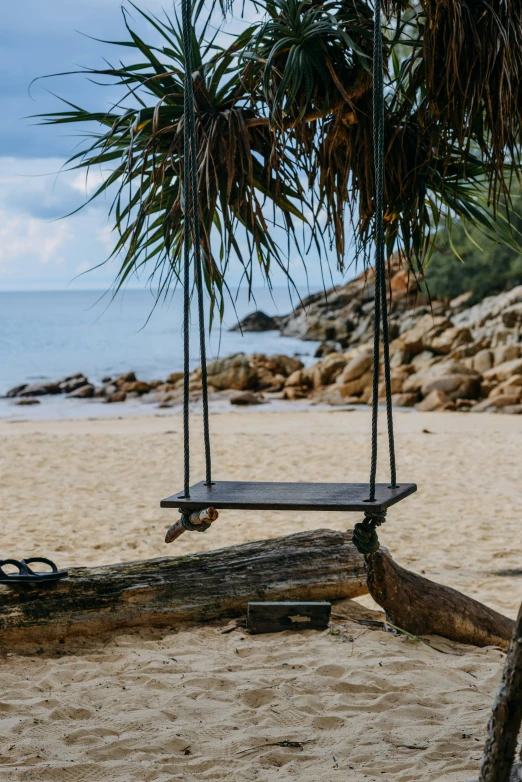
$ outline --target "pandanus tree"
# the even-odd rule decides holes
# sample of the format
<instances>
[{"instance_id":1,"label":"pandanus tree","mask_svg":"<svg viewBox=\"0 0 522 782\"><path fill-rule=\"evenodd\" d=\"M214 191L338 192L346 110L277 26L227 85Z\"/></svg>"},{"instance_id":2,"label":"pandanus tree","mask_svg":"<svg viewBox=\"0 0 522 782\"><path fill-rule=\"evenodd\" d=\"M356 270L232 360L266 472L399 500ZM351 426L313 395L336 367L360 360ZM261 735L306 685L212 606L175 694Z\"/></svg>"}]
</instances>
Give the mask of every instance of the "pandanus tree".
<instances>
[{"instance_id":1,"label":"pandanus tree","mask_svg":"<svg viewBox=\"0 0 522 782\"><path fill-rule=\"evenodd\" d=\"M215 32L215 9L206 10L201 0L193 7L192 76L195 94L201 250L206 284L213 302L222 302L230 260L239 261L250 286L256 265L269 280L274 264L286 270L290 247L304 255L310 248L334 258L340 270L357 254L367 258L373 242L374 190L372 108L372 4L363 0L255 0L255 22L245 21L242 31L230 40ZM422 272L437 241L437 232L458 220L478 226L498 241L518 242L511 221L511 200L520 171L522 86L522 0L388 0L383 4L382 27L385 67L385 148L384 181L385 236L388 255L399 250L415 272ZM82 169L101 168L106 177L91 199L109 191L116 234L113 256L118 258L117 285L122 285L133 273L147 271L165 292L179 277L183 258L183 160L185 52L178 15L155 17L130 4L122 11L128 39L116 44L132 55L118 65L80 71L90 78L121 88L120 100L108 111L90 112L68 102L63 111L43 115L43 123L93 125L83 148L72 156L68 165ZM150 45L135 29L147 25L155 43Z\"/></svg>"}]
</instances>

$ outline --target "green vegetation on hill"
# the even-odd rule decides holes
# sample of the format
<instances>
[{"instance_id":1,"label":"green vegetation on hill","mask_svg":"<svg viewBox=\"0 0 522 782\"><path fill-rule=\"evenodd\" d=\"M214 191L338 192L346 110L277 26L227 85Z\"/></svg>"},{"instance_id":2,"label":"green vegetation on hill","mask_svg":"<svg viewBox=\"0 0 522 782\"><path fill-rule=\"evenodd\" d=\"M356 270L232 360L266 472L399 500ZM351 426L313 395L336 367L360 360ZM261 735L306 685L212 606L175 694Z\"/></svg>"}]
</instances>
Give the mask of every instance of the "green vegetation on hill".
<instances>
[{"instance_id":1,"label":"green vegetation on hill","mask_svg":"<svg viewBox=\"0 0 522 782\"><path fill-rule=\"evenodd\" d=\"M472 291L472 302L477 302L486 296L496 294L522 283L522 255L507 245L498 243L471 226L464 228L460 223L453 227L450 241L447 233L441 235L438 245L428 266L426 274L429 292L433 298L453 298L467 291ZM516 219L518 231L522 231L522 217Z\"/></svg>"}]
</instances>

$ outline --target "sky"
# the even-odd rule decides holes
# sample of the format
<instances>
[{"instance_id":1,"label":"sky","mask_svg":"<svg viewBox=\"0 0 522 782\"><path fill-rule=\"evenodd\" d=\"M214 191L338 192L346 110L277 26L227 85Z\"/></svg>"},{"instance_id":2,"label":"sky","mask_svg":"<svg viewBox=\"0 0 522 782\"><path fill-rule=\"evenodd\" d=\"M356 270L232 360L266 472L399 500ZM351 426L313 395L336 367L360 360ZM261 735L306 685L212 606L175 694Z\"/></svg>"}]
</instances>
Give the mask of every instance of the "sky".
<instances>
[{"instance_id":1,"label":"sky","mask_svg":"<svg viewBox=\"0 0 522 782\"><path fill-rule=\"evenodd\" d=\"M106 289L115 277L116 263L103 264L110 252L114 237L108 217L108 199L93 203L71 217L63 217L84 203L95 182L86 183L84 174L63 171L65 162L78 143L74 129L39 126L32 115L60 109L60 103L53 93L90 109L106 109L110 102L110 93L96 88L83 76L66 76L46 80L39 77L76 69L80 66L102 67L104 57L114 60L118 50L93 39L122 40L125 36L120 0L19 0L3 4L0 34L0 72L6 75L0 82L0 104L2 120L0 124L0 290ZM293 272L301 286L317 290L322 286L322 275L316 258L310 258L306 275L296 260ZM153 0L142 3L138 0L141 8L158 14L172 9L172 3ZM136 21L137 29L154 40L144 21ZM146 278L130 283L134 287L146 286ZM284 284L284 279L276 276L273 282Z\"/></svg>"}]
</instances>

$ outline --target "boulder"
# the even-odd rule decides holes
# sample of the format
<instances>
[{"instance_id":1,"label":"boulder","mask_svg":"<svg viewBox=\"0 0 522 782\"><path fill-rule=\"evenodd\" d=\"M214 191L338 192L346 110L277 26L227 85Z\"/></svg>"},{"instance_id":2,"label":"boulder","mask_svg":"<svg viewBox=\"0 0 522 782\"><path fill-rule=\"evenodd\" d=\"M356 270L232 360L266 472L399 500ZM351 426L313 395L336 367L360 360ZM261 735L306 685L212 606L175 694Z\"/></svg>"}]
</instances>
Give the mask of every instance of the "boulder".
<instances>
[{"instance_id":1,"label":"boulder","mask_svg":"<svg viewBox=\"0 0 522 782\"><path fill-rule=\"evenodd\" d=\"M299 386L285 386L282 393L282 399L287 400L294 400L306 398L310 392L310 388L307 386Z\"/></svg>"},{"instance_id":2,"label":"boulder","mask_svg":"<svg viewBox=\"0 0 522 782\"><path fill-rule=\"evenodd\" d=\"M95 391L93 384L85 384L67 395L67 398L93 398Z\"/></svg>"},{"instance_id":3,"label":"boulder","mask_svg":"<svg viewBox=\"0 0 522 782\"><path fill-rule=\"evenodd\" d=\"M89 384L88 380L83 374L79 373L75 375L65 378L59 382L59 387L61 392L64 393L69 394L84 386Z\"/></svg>"},{"instance_id":4,"label":"boulder","mask_svg":"<svg viewBox=\"0 0 522 782\"><path fill-rule=\"evenodd\" d=\"M473 412L483 412L489 410L493 410L517 404L520 400L513 396L508 394L502 394L495 397L489 397L479 402L472 408Z\"/></svg>"},{"instance_id":5,"label":"boulder","mask_svg":"<svg viewBox=\"0 0 522 782\"><path fill-rule=\"evenodd\" d=\"M425 349L432 349L432 342L442 334L447 329L453 325L451 321L446 317L441 315L435 316L430 314L426 314L418 321L414 327L402 333L400 337L404 349L412 355L415 355Z\"/></svg>"},{"instance_id":6,"label":"boulder","mask_svg":"<svg viewBox=\"0 0 522 782\"><path fill-rule=\"evenodd\" d=\"M246 391L232 395L229 400L232 405L244 406L265 404L266 402L263 397L250 391Z\"/></svg>"},{"instance_id":7,"label":"boulder","mask_svg":"<svg viewBox=\"0 0 522 782\"><path fill-rule=\"evenodd\" d=\"M13 398L19 396L22 391L26 388L28 384L22 384L10 389L6 394L6 398Z\"/></svg>"},{"instance_id":8,"label":"boulder","mask_svg":"<svg viewBox=\"0 0 522 782\"><path fill-rule=\"evenodd\" d=\"M244 318L229 330L231 331L254 332L261 332L273 330L278 330L280 323L280 318L276 317L272 317L261 311L255 311Z\"/></svg>"},{"instance_id":9,"label":"boulder","mask_svg":"<svg viewBox=\"0 0 522 782\"><path fill-rule=\"evenodd\" d=\"M323 360L314 365L312 375L312 382L314 389L332 384L342 372L346 366L347 358L344 354L332 353Z\"/></svg>"},{"instance_id":10,"label":"boulder","mask_svg":"<svg viewBox=\"0 0 522 782\"><path fill-rule=\"evenodd\" d=\"M522 404L517 404L513 405L506 405L505 407L501 408L501 412L507 414L513 414L518 415L522 414Z\"/></svg>"},{"instance_id":11,"label":"boulder","mask_svg":"<svg viewBox=\"0 0 522 782\"><path fill-rule=\"evenodd\" d=\"M290 374L286 379L285 384L285 388L290 387L311 386L311 378L309 374L304 371L304 369L298 369Z\"/></svg>"},{"instance_id":12,"label":"boulder","mask_svg":"<svg viewBox=\"0 0 522 782\"><path fill-rule=\"evenodd\" d=\"M464 345L468 345L473 342L473 338L470 329L466 327L450 327L444 329L441 334L429 340L429 346L432 351L437 354L448 354L452 352L457 348Z\"/></svg>"},{"instance_id":13,"label":"boulder","mask_svg":"<svg viewBox=\"0 0 522 782\"><path fill-rule=\"evenodd\" d=\"M510 361L520 358L521 354L521 347L517 344L509 344L505 345L498 346L493 352L494 354L494 365L497 366Z\"/></svg>"},{"instance_id":14,"label":"boulder","mask_svg":"<svg viewBox=\"0 0 522 782\"><path fill-rule=\"evenodd\" d=\"M522 358L515 358L495 366L483 373L484 381L492 381L501 382L507 379L513 375L518 375L522 374Z\"/></svg>"},{"instance_id":15,"label":"boulder","mask_svg":"<svg viewBox=\"0 0 522 782\"><path fill-rule=\"evenodd\" d=\"M339 343L333 342L322 342L317 348L314 354L314 358L323 358L331 353L338 352L339 348Z\"/></svg>"},{"instance_id":16,"label":"boulder","mask_svg":"<svg viewBox=\"0 0 522 782\"><path fill-rule=\"evenodd\" d=\"M417 393L400 393L392 395L392 402L393 406L398 407L413 407L418 402L419 396Z\"/></svg>"},{"instance_id":17,"label":"boulder","mask_svg":"<svg viewBox=\"0 0 522 782\"><path fill-rule=\"evenodd\" d=\"M490 369L491 369L494 363L494 355L492 351L488 349L482 349L477 352L473 358L472 365L475 370L482 375Z\"/></svg>"},{"instance_id":18,"label":"boulder","mask_svg":"<svg viewBox=\"0 0 522 782\"><path fill-rule=\"evenodd\" d=\"M209 363L207 367L208 379L209 384L219 390L229 389L240 390L246 390L256 388L258 377L257 370L253 367L245 354L240 353L229 357L221 359L217 359Z\"/></svg>"},{"instance_id":19,"label":"boulder","mask_svg":"<svg viewBox=\"0 0 522 782\"><path fill-rule=\"evenodd\" d=\"M337 381L342 385L344 385L365 375L372 366L373 360L373 354L371 350L366 350L359 353L351 359L348 353L348 360L345 367Z\"/></svg>"},{"instance_id":20,"label":"boulder","mask_svg":"<svg viewBox=\"0 0 522 782\"><path fill-rule=\"evenodd\" d=\"M452 401L457 398L477 399L480 395L481 391L481 376L477 374L476 375L460 374L449 374L434 378L429 380L422 385L421 390L423 396L427 396L433 391L437 390L446 393Z\"/></svg>"},{"instance_id":21,"label":"boulder","mask_svg":"<svg viewBox=\"0 0 522 782\"><path fill-rule=\"evenodd\" d=\"M438 360L436 357L434 352L430 350L424 350L412 358L411 365L416 373L431 366Z\"/></svg>"},{"instance_id":22,"label":"boulder","mask_svg":"<svg viewBox=\"0 0 522 782\"><path fill-rule=\"evenodd\" d=\"M447 406L452 404L452 401L444 391L436 389L430 392L422 401L417 404L417 410L424 412L429 412L437 410L445 409Z\"/></svg>"},{"instance_id":23,"label":"boulder","mask_svg":"<svg viewBox=\"0 0 522 782\"><path fill-rule=\"evenodd\" d=\"M507 404L516 404L522 401L522 386L507 386L505 382L492 390L488 398L490 400L494 400L499 398L512 400Z\"/></svg>"},{"instance_id":24,"label":"boulder","mask_svg":"<svg viewBox=\"0 0 522 782\"><path fill-rule=\"evenodd\" d=\"M111 403L124 402L126 399L126 395L125 391L119 390L111 394L108 394L105 398L105 403Z\"/></svg>"},{"instance_id":25,"label":"boulder","mask_svg":"<svg viewBox=\"0 0 522 782\"><path fill-rule=\"evenodd\" d=\"M166 382L169 384L175 385L178 381L183 380L184 374L183 372L172 372L167 378Z\"/></svg>"},{"instance_id":26,"label":"boulder","mask_svg":"<svg viewBox=\"0 0 522 782\"><path fill-rule=\"evenodd\" d=\"M419 391L425 384L434 379L447 375L468 375L476 377L477 373L472 369L466 366L462 363L451 359L436 363L411 375L404 383L403 391L408 392Z\"/></svg>"},{"instance_id":27,"label":"boulder","mask_svg":"<svg viewBox=\"0 0 522 782\"><path fill-rule=\"evenodd\" d=\"M304 368L304 364L300 359L282 354L276 354L272 356L266 357L265 367L276 374L281 374L288 378L294 371Z\"/></svg>"},{"instance_id":28,"label":"boulder","mask_svg":"<svg viewBox=\"0 0 522 782\"><path fill-rule=\"evenodd\" d=\"M151 390L151 385L147 382L135 380L136 381L126 382L121 384L120 389L124 391L127 394L132 394L141 395L147 393Z\"/></svg>"},{"instance_id":29,"label":"boulder","mask_svg":"<svg viewBox=\"0 0 522 782\"><path fill-rule=\"evenodd\" d=\"M121 375L112 381L119 388L122 384L136 381L136 376L134 372L129 372Z\"/></svg>"},{"instance_id":30,"label":"boulder","mask_svg":"<svg viewBox=\"0 0 522 782\"><path fill-rule=\"evenodd\" d=\"M339 377L338 380L339 388L341 393L345 398L353 396L358 396L359 394L363 394L366 389L369 388L371 394L371 389L373 376L373 372L368 372L361 377L346 383L339 383Z\"/></svg>"},{"instance_id":31,"label":"boulder","mask_svg":"<svg viewBox=\"0 0 522 782\"><path fill-rule=\"evenodd\" d=\"M37 405L41 403L40 400L33 398L20 398L14 403L18 406L26 406Z\"/></svg>"},{"instance_id":32,"label":"boulder","mask_svg":"<svg viewBox=\"0 0 522 782\"><path fill-rule=\"evenodd\" d=\"M347 404L347 400L342 394L340 388L336 385L335 385L319 389L314 392L311 400L313 404L327 404L333 406L343 406Z\"/></svg>"},{"instance_id":33,"label":"boulder","mask_svg":"<svg viewBox=\"0 0 522 782\"><path fill-rule=\"evenodd\" d=\"M38 383L32 383L24 386L23 390L19 391L18 396L27 397L33 396L50 395L60 394L61 390L57 382L42 382Z\"/></svg>"}]
</instances>

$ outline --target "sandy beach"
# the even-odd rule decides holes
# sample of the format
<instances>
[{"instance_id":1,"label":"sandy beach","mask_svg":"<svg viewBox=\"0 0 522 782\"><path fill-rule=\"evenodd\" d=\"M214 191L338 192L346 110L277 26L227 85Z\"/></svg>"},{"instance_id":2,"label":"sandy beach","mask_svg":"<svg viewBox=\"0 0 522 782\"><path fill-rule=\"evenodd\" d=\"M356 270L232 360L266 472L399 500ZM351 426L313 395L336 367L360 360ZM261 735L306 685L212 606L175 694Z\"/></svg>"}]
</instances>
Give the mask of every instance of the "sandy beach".
<instances>
[{"instance_id":1,"label":"sandy beach","mask_svg":"<svg viewBox=\"0 0 522 782\"><path fill-rule=\"evenodd\" d=\"M467 780L477 772L488 713L505 657L499 650L439 645L439 649L345 622L337 635L305 633L247 637L241 630L222 636L219 626L180 628L166 635L155 630L130 633L100 642L46 650L31 658L4 651L0 661L0 765L3 779L60 782L200 780L378 780ZM255 512L246 518L237 512L225 511L207 535L184 535L169 549L162 540L174 517L173 513L159 508L159 500L181 488L182 452L181 415L177 412L159 417L95 420L1 422L2 518L2 556L18 557L39 554L53 558L61 566L98 564L184 553L322 527L349 529L357 519L340 514ZM399 412L396 416L399 480L418 482L419 492L391 511L379 538L402 565L461 590L514 618L522 596L522 542L518 512L522 455L522 418L513 416ZM215 477L231 479L357 481L368 480L370 411L296 409L292 412L229 412L211 416ZM200 417L193 418L193 482L203 477ZM386 436L381 434L380 478L386 479ZM302 746L275 746L283 741L300 742Z\"/></svg>"}]
</instances>

